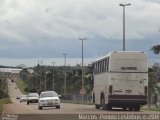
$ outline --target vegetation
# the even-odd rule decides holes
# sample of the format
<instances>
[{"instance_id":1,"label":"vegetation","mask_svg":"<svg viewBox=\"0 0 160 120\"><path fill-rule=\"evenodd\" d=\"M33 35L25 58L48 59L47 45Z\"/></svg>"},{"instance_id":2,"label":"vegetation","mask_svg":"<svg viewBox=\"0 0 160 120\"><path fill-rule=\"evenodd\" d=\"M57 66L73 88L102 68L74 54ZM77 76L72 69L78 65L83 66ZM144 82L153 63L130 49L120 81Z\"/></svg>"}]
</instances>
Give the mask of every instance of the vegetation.
<instances>
[{"instance_id":1,"label":"vegetation","mask_svg":"<svg viewBox=\"0 0 160 120\"><path fill-rule=\"evenodd\" d=\"M159 54L160 52L160 45L154 45L156 46L152 46L151 51L153 51L154 54Z\"/></svg>"},{"instance_id":2,"label":"vegetation","mask_svg":"<svg viewBox=\"0 0 160 120\"><path fill-rule=\"evenodd\" d=\"M9 98L8 97L8 88L7 84L6 75L4 73L0 73L0 113L2 113L3 108L3 104L10 103L11 102Z\"/></svg>"},{"instance_id":3,"label":"vegetation","mask_svg":"<svg viewBox=\"0 0 160 120\"><path fill-rule=\"evenodd\" d=\"M81 67L79 66L66 66L67 75L66 76L66 85L67 93L68 94L64 95L64 66L54 66L56 67L48 66L42 66L38 64L37 66L33 68L34 72L32 73L29 72L29 70L25 69L22 70L20 74L21 79L22 79L27 86L24 90L28 92L40 92L45 90L45 80L46 82L46 90L55 90L57 93L62 95L62 98L67 99L76 99L81 98L79 92L81 88L81 74L82 76ZM84 74L85 72L84 79L84 87L86 91L86 96L84 96L84 99L90 99L92 88L93 90L93 86L91 83L92 70L92 66L85 66L84 69ZM53 78L54 80L54 89L53 86Z\"/></svg>"},{"instance_id":4,"label":"vegetation","mask_svg":"<svg viewBox=\"0 0 160 120\"><path fill-rule=\"evenodd\" d=\"M150 67L149 72L149 77L148 90L148 101L149 107L150 109L151 99L152 97L155 93L155 85L156 87L155 74L154 69L151 69Z\"/></svg>"},{"instance_id":5,"label":"vegetation","mask_svg":"<svg viewBox=\"0 0 160 120\"><path fill-rule=\"evenodd\" d=\"M149 70L149 84L148 82L149 92L148 99L149 105L149 109L151 109L150 105L151 99L151 97L155 95L157 97L157 93L160 93L160 87L156 84L159 83L160 83L160 66L158 64L154 64L152 69L151 67ZM160 45L154 45L156 46L152 46L151 51L153 51L154 54L159 54L160 52ZM157 98L156 97L155 100L155 104L157 102Z\"/></svg>"},{"instance_id":6,"label":"vegetation","mask_svg":"<svg viewBox=\"0 0 160 120\"><path fill-rule=\"evenodd\" d=\"M8 97L8 89L7 82L5 74L1 73L0 74L0 99Z\"/></svg>"},{"instance_id":7,"label":"vegetation","mask_svg":"<svg viewBox=\"0 0 160 120\"><path fill-rule=\"evenodd\" d=\"M10 99L8 98L3 98L5 99L0 99L0 113L2 113L3 109L3 105L6 104L12 103Z\"/></svg>"},{"instance_id":8,"label":"vegetation","mask_svg":"<svg viewBox=\"0 0 160 120\"><path fill-rule=\"evenodd\" d=\"M79 66L73 66L75 67L68 66L66 67L67 71L67 79L66 77L67 83L67 95L64 95L64 66L55 66L54 68L50 66L42 66L38 65L32 69L35 71L31 74L27 69L23 69L20 74L21 78L23 81L23 83L27 84L26 88L22 88L25 89L22 91L33 92L39 92L39 93L44 90L45 90L45 78L46 80L46 85L47 90L53 90L52 85L53 75L54 73L54 89L57 93L62 95L62 99L65 99L70 100L75 103L81 101L81 97L79 93L79 92L81 88L81 67ZM158 68L154 67L149 69L149 74L148 99L149 104L150 106L151 98L155 95L155 91L158 89L156 85L157 81L160 80L157 76L159 75L160 77L160 69L158 72ZM84 69L85 76L84 77L84 87L86 91L86 95L84 96L84 100L89 101L91 97L91 93L93 88L92 79L92 73L93 69L92 66L85 66Z\"/></svg>"},{"instance_id":9,"label":"vegetation","mask_svg":"<svg viewBox=\"0 0 160 120\"><path fill-rule=\"evenodd\" d=\"M28 92L24 91L27 86L24 82L24 81L18 79L17 81L16 79L16 84L17 86L20 90L22 94L26 94Z\"/></svg>"}]
</instances>

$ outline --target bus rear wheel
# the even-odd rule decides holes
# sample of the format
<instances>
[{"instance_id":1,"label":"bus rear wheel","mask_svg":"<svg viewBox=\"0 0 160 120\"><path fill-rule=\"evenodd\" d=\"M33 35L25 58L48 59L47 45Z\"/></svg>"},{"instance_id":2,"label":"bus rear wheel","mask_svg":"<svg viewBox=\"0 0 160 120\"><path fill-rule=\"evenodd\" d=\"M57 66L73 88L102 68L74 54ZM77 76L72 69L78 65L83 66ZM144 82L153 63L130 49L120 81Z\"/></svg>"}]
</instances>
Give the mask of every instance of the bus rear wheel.
<instances>
[{"instance_id":1,"label":"bus rear wheel","mask_svg":"<svg viewBox=\"0 0 160 120\"><path fill-rule=\"evenodd\" d=\"M137 105L134 107L134 111L140 111L140 105Z\"/></svg>"},{"instance_id":2,"label":"bus rear wheel","mask_svg":"<svg viewBox=\"0 0 160 120\"><path fill-rule=\"evenodd\" d=\"M107 110L112 110L112 106L109 104L106 105Z\"/></svg>"},{"instance_id":3,"label":"bus rear wheel","mask_svg":"<svg viewBox=\"0 0 160 120\"><path fill-rule=\"evenodd\" d=\"M103 98L101 98L101 105L103 110L107 110L106 109L105 99Z\"/></svg>"},{"instance_id":4,"label":"bus rear wheel","mask_svg":"<svg viewBox=\"0 0 160 120\"><path fill-rule=\"evenodd\" d=\"M133 111L133 107L131 105L129 108L129 111Z\"/></svg>"}]
</instances>

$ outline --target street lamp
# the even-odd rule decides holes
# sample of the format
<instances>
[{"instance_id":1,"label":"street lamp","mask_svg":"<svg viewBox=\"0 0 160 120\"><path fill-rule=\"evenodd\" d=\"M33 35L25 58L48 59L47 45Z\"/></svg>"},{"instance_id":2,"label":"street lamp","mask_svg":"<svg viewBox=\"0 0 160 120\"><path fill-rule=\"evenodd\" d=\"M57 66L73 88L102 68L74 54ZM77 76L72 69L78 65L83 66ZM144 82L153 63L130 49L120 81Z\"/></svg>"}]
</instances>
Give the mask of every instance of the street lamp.
<instances>
[{"instance_id":1,"label":"street lamp","mask_svg":"<svg viewBox=\"0 0 160 120\"><path fill-rule=\"evenodd\" d=\"M47 90L47 74L51 73L49 72L51 71L45 71L45 90Z\"/></svg>"},{"instance_id":2,"label":"street lamp","mask_svg":"<svg viewBox=\"0 0 160 120\"><path fill-rule=\"evenodd\" d=\"M47 87L47 76L48 72L46 70L45 73L45 91Z\"/></svg>"},{"instance_id":3,"label":"street lamp","mask_svg":"<svg viewBox=\"0 0 160 120\"><path fill-rule=\"evenodd\" d=\"M53 66L53 72L52 85L52 90L55 90L54 83L54 64L57 62L52 62Z\"/></svg>"},{"instance_id":4,"label":"street lamp","mask_svg":"<svg viewBox=\"0 0 160 120\"><path fill-rule=\"evenodd\" d=\"M82 82L81 89L84 89L84 84L83 83L84 79L83 81L84 77L83 66L83 41L87 39L88 38L80 38L78 39L82 41L82 69L81 67L82 71ZM83 93L82 95L82 102L83 100Z\"/></svg>"},{"instance_id":5,"label":"street lamp","mask_svg":"<svg viewBox=\"0 0 160 120\"><path fill-rule=\"evenodd\" d=\"M123 7L123 51L125 51L125 6L130 6L132 4L130 3L126 4L118 4Z\"/></svg>"},{"instance_id":6,"label":"street lamp","mask_svg":"<svg viewBox=\"0 0 160 120\"><path fill-rule=\"evenodd\" d=\"M64 95L66 95L66 55L67 57L68 53L63 53L65 59L64 64L65 68L64 69Z\"/></svg>"}]
</instances>

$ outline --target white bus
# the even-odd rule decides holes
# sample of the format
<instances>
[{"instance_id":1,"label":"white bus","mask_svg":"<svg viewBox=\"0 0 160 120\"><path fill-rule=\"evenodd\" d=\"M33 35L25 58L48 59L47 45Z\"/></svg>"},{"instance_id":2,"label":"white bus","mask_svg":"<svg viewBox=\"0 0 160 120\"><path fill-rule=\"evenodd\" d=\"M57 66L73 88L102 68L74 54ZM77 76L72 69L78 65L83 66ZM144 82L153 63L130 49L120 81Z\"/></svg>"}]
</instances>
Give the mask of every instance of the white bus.
<instances>
[{"instance_id":1,"label":"white bus","mask_svg":"<svg viewBox=\"0 0 160 120\"><path fill-rule=\"evenodd\" d=\"M134 51L114 51L116 52L112 52L105 56L97 60L93 63L94 67L93 75L94 79L93 97L93 101L95 104L96 109L98 109L101 107L104 109L112 110L112 107L119 107L125 109L123 110L138 111L140 110L140 105L148 104L147 103L148 79L148 65L147 56L144 52Z\"/></svg>"}]
</instances>

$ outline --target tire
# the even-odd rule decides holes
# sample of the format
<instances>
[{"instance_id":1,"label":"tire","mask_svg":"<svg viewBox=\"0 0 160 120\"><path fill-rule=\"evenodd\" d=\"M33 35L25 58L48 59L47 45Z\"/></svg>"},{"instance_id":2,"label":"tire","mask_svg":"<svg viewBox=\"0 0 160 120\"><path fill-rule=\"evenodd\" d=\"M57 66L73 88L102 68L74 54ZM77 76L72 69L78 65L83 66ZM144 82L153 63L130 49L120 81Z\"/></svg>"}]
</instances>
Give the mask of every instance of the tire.
<instances>
[{"instance_id":1,"label":"tire","mask_svg":"<svg viewBox=\"0 0 160 120\"><path fill-rule=\"evenodd\" d=\"M95 103L95 96L93 92L93 100L92 98L93 101L91 102Z\"/></svg>"},{"instance_id":2,"label":"tire","mask_svg":"<svg viewBox=\"0 0 160 120\"><path fill-rule=\"evenodd\" d=\"M37 108L40 110L42 110L42 107L40 106Z\"/></svg>"},{"instance_id":3,"label":"tire","mask_svg":"<svg viewBox=\"0 0 160 120\"><path fill-rule=\"evenodd\" d=\"M112 106L109 104L107 104L106 107L107 110L112 110Z\"/></svg>"},{"instance_id":4,"label":"tire","mask_svg":"<svg viewBox=\"0 0 160 120\"><path fill-rule=\"evenodd\" d=\"M103 110L106 110L105 99L103 98L101 98L101 105Z\"/></svg>"},{"instance_id":5,"label":"tire","mask_svg":"<svg viewBox=\"0 0 160 120\"><path fill-rule=\"evenodd\" d=\"M60 109L60 106L56 106L56 109Z\"/></svg>"},{"instance_id":6,"label":"tire","mask_svg":"<svg viewBox=\"0 0 160 120\"><path fill-rule=\"evenodd\" d=\"M29 102L27 102L27 105L29 105Z\"/></svg>"},{"instance_id":7,"label":"tire","mask_svg":"<svg viewBox=\"0 0 160 120\"><path fill-rule=\"evenodd\" d=\"M140 105L136 105L138 106L135 106L134 111L140 111Z\"/></svg>"},{"instance_id":8,"label":"tire","mask_svg":"<svg viewBox=\"0 0 160 120\"><path fill-rule=\"evenodd\" d=\"M133 107L129 107L129 111L133 111Z\"/></svg>"},{"instance_id":9,"label":"tire","mask_svg":"<svg viewBox=\"0 0 160 120\"><path fill-rule=\"evenodd\" d=\"M127 107L123 107L123 111L126 111L127 109Z\"/></svg>"},{"instance_id":10,"label":"tire","mask_svg":"<svg viewBox=\"0 0 160 120\"><path fill-rule=\"evenodd\" d=\"M95 105L95 108L98 109L100 108L100 105Z\"/></svg>"}]
</instances>

